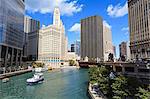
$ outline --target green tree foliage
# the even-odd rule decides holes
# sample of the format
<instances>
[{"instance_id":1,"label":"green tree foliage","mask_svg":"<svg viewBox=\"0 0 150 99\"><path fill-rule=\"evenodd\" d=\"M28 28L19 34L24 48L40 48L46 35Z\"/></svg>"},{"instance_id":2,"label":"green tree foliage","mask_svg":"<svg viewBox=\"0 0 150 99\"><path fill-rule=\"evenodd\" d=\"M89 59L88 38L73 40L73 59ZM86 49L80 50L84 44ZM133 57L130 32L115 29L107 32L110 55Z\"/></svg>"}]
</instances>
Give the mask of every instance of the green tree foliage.
<instances>
[{"instance_id":1,"label":"green tree foliage","mask_svg":"<svg viewBox=\"0 0 150 99\"><path fill-rule=\"evenodd\" d=\"M113 62L114 60L114 55L111 53L109 53L108 57L108 61L109 61Z\"/></svg>"},{"instance_id":2,"label":"green tree foliage","mask_svg":"<svg viewBox=\"0 0 150 99\"><path fill-rule=\"evenodd\" d=\"M76 64L74 60L69 60L69 65L71 66L75 66Z\"/></svg>"},{"instance_id":3,"label":"green tree foliage","mask_svg":"<svg viewBox=\"0 0 150 99\"><path fill-rule=\"evenodd\" d=\"M90 83L95 84L93 83L97 83L99 74L99 71L97 67L91 67L89 70L90 82Z\"/></svg>"},{"instance_id":4,"label":"green tree foliage","mask_svg":"<svg viewBox=\"0 0 150 99\"><path fill-rule=\"evenodd\" d=\"M144 89L140 87L138 89L138 93L136 95L137 98L140 99L150 99L150 91Z\"/></svg>"},{"instance_id":5,"label":"green tree foliage","mask_svg":"<svg viewBox=\"0 0 150 99\"><path fill-rule=\"evenodd\" d=\"M113 94L113 99L123 99L128 96L129 92L127 86L128 88L127 83L127 78L126 78L123 76L119 76L114 79L114 83L112 83L112 87L111 85Z\"/></svg>"},{"instance_id":6,"label":"green tree foliage","mask_svg":"<svg viewBox=\"0 0 150 99\"><path fill-rule=\"evenodd\" d=\"M106 68L102 66L103 67L94 67L90 68L89 72L90 78L90 83L95 84L93 83L98 83L101 90L103 90L104 94L107 94L108 92L109 85L108 84L108 78L109 72Z\"/></svg>"},{"instance_id":7,"label":"green tree foliage","mask_svg":"<svg viewBox=\"0 0 150 99\"><path fill-rule=\"evenodd\" d=\"M44 63L40 63L32 62L32 65L34 68L41 67L43 68L44 67Z\"/></svg>"},{"instance_id":8,"label":"green tree foliage","mask_svg":"<svg viewBox=\"0 0 150 99\"><path fill-rule=\"evenodd\" d=\"M100 67L98 68L100 73L99 74L98 83L101 90L103 90L104 95L105 94L108 94L109 88L109 77L108 79L109 72L106 68L102 66L103 67Z\"/></svg>"},{"instance_id":9,"label":"green tree foliage","mask_svg":"<svg viewBox=\"0 0 150 99\"><path fill-rule=\"evenodd\" d=\"M129 99L127 98L132 99L150 99L150 86L149 89L147 85L143 85L137 78L133 77L128 77L121 75L116 76L114 79L111 79L109 78L110 70L109 68L106 68L103 66L99 67L91 67L89 70L90 82L91 84L98 83L100 89L104 94L104 95L108 97L108 99Z\"/></svg>"},{"instance_id":10,"label":"green tree foliage","mask_svg":"<svg viewBox=\"0 0 150 99\"><path fill-rule=\"evenodd\" d=\"M143 85L136 79L138 78L132 77L125 77L127 78L127 82L129 93L130 91L129 96L133 97L137 92L137 89L140 88L138 87Z\"/></svg>"}]
</instances>

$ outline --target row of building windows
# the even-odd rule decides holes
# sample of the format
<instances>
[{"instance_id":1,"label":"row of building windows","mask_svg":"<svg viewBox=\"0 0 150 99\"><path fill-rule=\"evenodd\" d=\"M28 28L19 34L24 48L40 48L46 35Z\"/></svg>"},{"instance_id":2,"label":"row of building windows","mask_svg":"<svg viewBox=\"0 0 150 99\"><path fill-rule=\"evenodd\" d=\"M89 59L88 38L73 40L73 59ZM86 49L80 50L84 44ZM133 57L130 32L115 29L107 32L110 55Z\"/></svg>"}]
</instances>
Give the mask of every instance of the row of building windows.
<instances>
[{"instance_id":1,"label":"row of building windows","mask_svg":"<svg viewBox=\"0 0 150 99\"><path fill-rule=\"evenodd\" d=\"M131 39L132 39L131 41L135 39L136 42L137 38L140 38L141 40L146 38L143 38L149 36L149 29L148 14L148 10L147 3L148 5L147 1L142 2L141 0L137 0L135 5L135 3L134 2L131 6L130 4L130 12L129 10L130 15L129 13L131 19L130 20L131 24L130 25L131 31L130 31L133 35L130 35L132 36ZM136 33L137 37L133 38L134 36ZM142 33L143 35L141 36L138 34ZM144 10L143 11L143 6L144 6ZM144 12L144 15L141 13ZM143 5L147 5L145 6ZM144 23L146 24L143 24ZM144 33L145 32L147 33Z\"/></svg>"}]
</instances>

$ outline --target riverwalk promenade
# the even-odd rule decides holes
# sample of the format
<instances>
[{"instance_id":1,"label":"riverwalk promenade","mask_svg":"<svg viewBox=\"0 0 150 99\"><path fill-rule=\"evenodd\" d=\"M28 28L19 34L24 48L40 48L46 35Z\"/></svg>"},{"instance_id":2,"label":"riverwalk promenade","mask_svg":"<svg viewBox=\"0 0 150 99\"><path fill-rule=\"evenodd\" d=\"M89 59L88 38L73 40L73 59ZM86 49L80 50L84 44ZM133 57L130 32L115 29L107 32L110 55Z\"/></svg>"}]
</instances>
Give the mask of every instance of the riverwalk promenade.
<instances>
[{"instance_id":1,"label":"riverwalk promenade","mask_svg":"<svg viewBox=\"0 0 150 99\"><path fill-rule=\"evenodd\" d=\"M92 90L92 85L90 83L88 87L88 92L91 98L92 99L106 99L106 98L99 90L98 92L93 89Z\"/></svg>"},{"instance_id":2,"label":"riverwalk promenade","mask_svg":"<svg viewBox=\"0 0 150 99\"><path fill-rule=\"evenodd\" d=\"M13 72L6 73L2 74L0 74L0 79L3 79L4 78L13 76L23 74L28 72L32 72L32 69L28 69L24 70L21 70Z\"/></svg>"}]
</instances>

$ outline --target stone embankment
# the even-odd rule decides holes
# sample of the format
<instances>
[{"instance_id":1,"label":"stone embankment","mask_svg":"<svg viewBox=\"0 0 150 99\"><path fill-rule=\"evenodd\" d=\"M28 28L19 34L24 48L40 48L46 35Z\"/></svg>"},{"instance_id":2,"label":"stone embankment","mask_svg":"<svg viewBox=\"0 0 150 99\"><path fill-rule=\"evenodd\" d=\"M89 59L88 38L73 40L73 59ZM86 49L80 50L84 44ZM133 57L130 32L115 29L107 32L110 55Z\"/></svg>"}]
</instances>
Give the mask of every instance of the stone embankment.
<instances>
[{"instance_id":1,"label":"stone embankment","mask_svg":"<svg viewBox=\"0 0 150 99\"><path fill-rule=\"evenodd\" d=\"M32 69L25 69L27 70L22 70L8 73L2 74L0 74L0 79L4 79L5 78L14 76L22 74L29 72L32 72Z\"/></svg>"}]
</instances>

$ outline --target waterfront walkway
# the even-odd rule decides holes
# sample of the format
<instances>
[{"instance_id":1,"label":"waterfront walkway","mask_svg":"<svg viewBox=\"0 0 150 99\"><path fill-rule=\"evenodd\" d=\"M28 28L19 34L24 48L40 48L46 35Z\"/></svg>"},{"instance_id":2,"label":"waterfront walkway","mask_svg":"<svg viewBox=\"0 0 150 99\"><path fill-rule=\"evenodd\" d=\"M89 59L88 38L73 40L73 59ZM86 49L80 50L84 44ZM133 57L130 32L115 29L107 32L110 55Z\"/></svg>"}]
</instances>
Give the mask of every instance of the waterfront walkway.
<instances>
[{"instance_id":1,"label":"waterfront walkway","mask_svg":"<svg viewBox=\"0 0 150 99\"><path fill-rule=\"evenodd\" d=\"M29 72L33 71L31 70L33 69L25 69L27 70L23 70L12 72L6 73L4 74L0 74L0 79L3 79L4 78L13 76L23 74Z\"/></svg>"},{"instance_id":2,"label":"waterfront walkway","mask_svg":"<svg viewBox=\"0 0 150 99\"><path fill-rule=\"evenodd\" d=\"M91 99L105 99L107 98L103 96L103 95L99 90L97 91L93 89L92 90L92 86L93 85L89 84L88 90L89 96L90 94Z\"/></svg>"}]
</instances>

